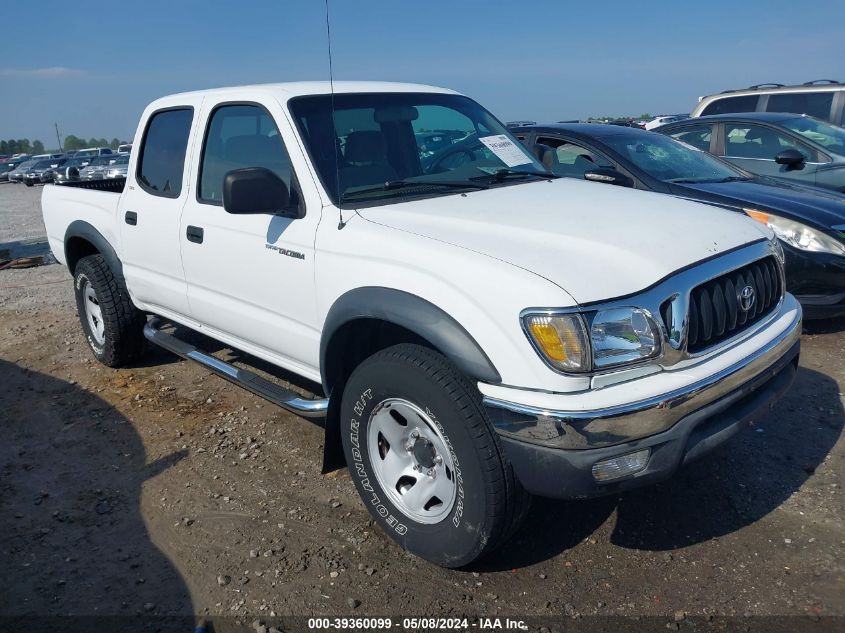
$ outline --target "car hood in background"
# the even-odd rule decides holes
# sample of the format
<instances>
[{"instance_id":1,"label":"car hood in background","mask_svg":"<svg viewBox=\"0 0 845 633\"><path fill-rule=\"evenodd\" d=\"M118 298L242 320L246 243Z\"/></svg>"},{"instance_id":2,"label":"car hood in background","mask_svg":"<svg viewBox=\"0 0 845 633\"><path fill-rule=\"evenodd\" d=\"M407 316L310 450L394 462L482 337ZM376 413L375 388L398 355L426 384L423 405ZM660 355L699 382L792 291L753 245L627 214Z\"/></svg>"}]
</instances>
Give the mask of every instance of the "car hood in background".
<instances>
[{"instance_id":1,"label":"car hood in background","mask_svg":"<svg viewBox=\"0 0 845 633\"><path fill-rule=\"evenodd\" d=\"M759 208L764 211L769 211L791 219L800 220L812 225L828 228L845 222L845 195L830 190L799 184L794 184L773 179L760 178L751 180L720 183L687 183L672 185L673 190L676 194L696 197L696 191L709 194L706 199L713 202L719 202L742 208ZM722 200L717 200L712 196L718 196Z\"/></svg>"},{"instance_id":2,"label":"car hood in background","mask_svg":"<svg viewBox=\"0 0 845 633\"><path fill-rule=\"evenodd\" d=\"M546 278L568 292L580 304L611 299L640 291L686 266L765 237L767 228L734 212L653 193L566 178L557 179L516 185L359 209L359 213L370 221L465 248L512 264Z\"/></svg>"}]
</instances>

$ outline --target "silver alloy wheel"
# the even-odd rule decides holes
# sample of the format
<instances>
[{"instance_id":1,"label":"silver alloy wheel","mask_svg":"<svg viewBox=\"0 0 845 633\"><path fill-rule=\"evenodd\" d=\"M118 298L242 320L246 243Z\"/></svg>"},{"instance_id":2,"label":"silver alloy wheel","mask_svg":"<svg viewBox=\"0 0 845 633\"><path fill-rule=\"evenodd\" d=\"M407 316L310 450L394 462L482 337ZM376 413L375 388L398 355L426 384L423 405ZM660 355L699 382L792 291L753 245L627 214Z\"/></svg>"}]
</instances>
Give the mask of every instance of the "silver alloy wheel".
<instances>
[{"instance_id":1,"label":"silver alloy wheel","mask_svg":"<svg viewBox=\"0 0 845 633\"><path fill-rule=\"evenodd\" d=\"M455 471L451 454L444 437L437 424L420 408L405 399L391 398L383 401L374 408L370 416L368 427L368 451L376 479L389 496L394 505L408 517L420 523L435 524L445 519L453 508L457 491Z\"/></svg>"},{"instance_id":2,"label":"silver alloy wheel","mask_svg":"<svg viewBox=\"0 0 845 633\"><path fill-rule=\"evenodd\" d=\"M82 293L85 309L85 313L91 333L97 344L101 345L105 345L105 336L103 316L101 308L95 292L89 280L85 279L83 283Z\"/></svg>"}]
</instances>

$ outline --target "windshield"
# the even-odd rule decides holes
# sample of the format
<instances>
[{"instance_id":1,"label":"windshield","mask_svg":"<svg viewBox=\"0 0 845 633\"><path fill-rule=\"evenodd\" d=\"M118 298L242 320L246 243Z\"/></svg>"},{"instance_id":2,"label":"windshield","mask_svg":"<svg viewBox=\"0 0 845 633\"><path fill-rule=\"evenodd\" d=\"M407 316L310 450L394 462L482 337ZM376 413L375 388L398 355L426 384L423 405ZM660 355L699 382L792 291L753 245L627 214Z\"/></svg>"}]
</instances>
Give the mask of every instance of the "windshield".
<instances>
[{"instance_id":1,"label":"windshield","mask_svg":"<svg viewBox=\"0 0 845 633\"><path fill-rule=\"evenodd\" d=\"M839 154L845 154L845 129L808 117L801 117L781 122L784 127L797 133Z\"/></svg>"},{"instance_id":2,"label":"windshield","mask_svg":"<svg viewBox=\"0 0 845 633\"><path fill-rule=\"evenodd\" d=\"M651 176L665 182L709 182L745 179L745 174L708 153L669 137L654 133L609 134L602 139L605 144Z\"/></svg>"},{"instance_id":3,"label":"windshield","mask_svg":"<svg viewBox=\"0 0 845 633\"><path fill-rule=\"evenodd\" d=\"M28 169L34 166L38 161L34 160L29 160L27 161L22 163L14 170L19 170L24 171L22 170Z\"/></svg>"},{"instance_id":4,"label":"windshield","mask_svg":"<svg viewBox=\"0 0 845 633\"><path fill-rule=\"evenodd\" d=\"M115 165L127 165L129 161L129 157L130 156L126 155L113 160L112 164Z\"/></svg>"},{"instance_id":5,"label":"windshield","mask_svg":"<svg viewBox=\"0 0 845 633\"><path fill-rule=\"evenodd\" d=\"M488 181L504 182L503 174L509 169L523 179L546 175L545 169L490 113L469 98L451 94L425 93L365 93L361 94L335 94L333 103L331 95L306 96L290 99L290 109L324 186L335 203L379 202L403 197L439 195L460 191L462 182L468 188L479 187Z\"/></svg>"}]
</instances>

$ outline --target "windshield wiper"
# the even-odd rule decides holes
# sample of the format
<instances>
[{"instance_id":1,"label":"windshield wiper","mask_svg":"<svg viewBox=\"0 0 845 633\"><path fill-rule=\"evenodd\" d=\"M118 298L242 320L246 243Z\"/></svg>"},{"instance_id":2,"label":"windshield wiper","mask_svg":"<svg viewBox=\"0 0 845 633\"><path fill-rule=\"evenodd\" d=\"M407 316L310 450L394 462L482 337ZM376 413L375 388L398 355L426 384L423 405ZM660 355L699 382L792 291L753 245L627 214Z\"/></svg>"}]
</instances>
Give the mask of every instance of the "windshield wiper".
<instances>
[{"instance_id":1,"label":"windshield wiper","mask_svg":"<svg viewBox=\"0 0 845 633\"><path fill-rule=\"evenodd\" d=\"M489 185L470 181L420 181L400 180L386 181L380 185L365 188L342 194L342 200L346 200L357 195L406 188L436 186L436 187L461 188L488 189Z\"/></svg>"},{"instance_id":2,"label":"windshield wiper","mask_svg":"<svg viewBox=\"0 0 845 633\"><path fill-rule=\"evenodd\" d=\"M561 177L551 172L536 172L506 168L501 168L492 174L489 182L494 183L502 182L506 178L509 176L533 176L546 179L553 179Z\"/></svg>"},{"instance_id":3,"label":"windshield wiper","mask_svg":"<svg viewBox=\"0 0 845 633\"><path fill-rule=\"evenodd\" d=\"M694 184L717 183L721 183L741 181L745 181L751 179L743 176L730 176L725 178L713 179L704 178L700 179L688 178L679 178L669 179L664 181L675 184Z\"/></svg>"}]
</instances>

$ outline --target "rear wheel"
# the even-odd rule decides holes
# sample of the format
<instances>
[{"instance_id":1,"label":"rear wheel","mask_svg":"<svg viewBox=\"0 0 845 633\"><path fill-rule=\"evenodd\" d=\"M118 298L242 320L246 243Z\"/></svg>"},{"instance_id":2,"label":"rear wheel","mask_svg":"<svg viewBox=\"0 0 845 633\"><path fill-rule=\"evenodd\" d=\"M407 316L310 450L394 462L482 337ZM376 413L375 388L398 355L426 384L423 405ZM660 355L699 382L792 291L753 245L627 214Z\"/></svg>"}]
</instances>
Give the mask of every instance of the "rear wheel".
<instances>
[{"instance_id":1,"label":"rear wheel","mask_svg":"<svg viewBox=\"0 0 845 633\"><path fill-rule=\"evenodd\" d=\"M528 497L517 481L483 409L479 390L443 356L420 345L400 344L373 355L356 368L345 387L342 403L343 445L355 486L375 520L397 543L414 554L445 567L462 567L494 550L510 536L526 513Z\"/></svg>"},{"instance_id":2,"label":"rear wheel","mask_svg":"<svg viewBox=\"0 0 845 633\"><path fill-rule=\"evenodd\" d=\"M74 286L80 322L87 341L95 357L104 364L111 367L120 367L137 358L142 352L145 344L143 335L144 315L134 306L124 285L113 273L103 257L98 254L79 259L74 272Z\"/></svg>"}]
</instances>

